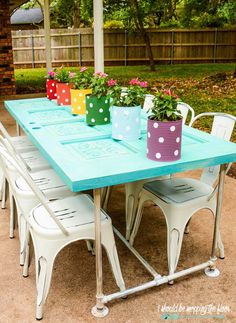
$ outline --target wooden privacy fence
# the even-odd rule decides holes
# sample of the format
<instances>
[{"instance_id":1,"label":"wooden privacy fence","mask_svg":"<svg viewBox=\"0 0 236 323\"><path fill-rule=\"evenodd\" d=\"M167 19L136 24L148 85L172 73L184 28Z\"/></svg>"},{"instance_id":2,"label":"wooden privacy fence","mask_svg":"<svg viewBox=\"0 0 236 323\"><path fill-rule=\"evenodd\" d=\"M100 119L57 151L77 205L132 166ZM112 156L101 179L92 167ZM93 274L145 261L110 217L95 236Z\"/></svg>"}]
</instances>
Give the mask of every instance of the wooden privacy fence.
<instances>
[{"instance_id":1,"label":"wooden privacy fence","mask_svg":"<svg viewBox=\"0 0 236 323\"><path fill-rule=\"evenodd\" d=\"M203 63L232 62L236 62L236 29L216 29L188 30L184 29L172 30L155 30L149 30L150 39L154 57L156 63L168 64L183 63ZM54 66L58 66L62 64L71 66L84 65L93 65L94 61L93 38L93 30L89 28L81 29L51 29L52 62ZM146 64L148 60L145 43L140 35L136 33L131 33L124 30L104 30L104 53L106 65L129 65ZM15 67L36 67L45 66L45 52L44 29L32 30L12 31L14 63Z\"/></svg>"}]
</instances>

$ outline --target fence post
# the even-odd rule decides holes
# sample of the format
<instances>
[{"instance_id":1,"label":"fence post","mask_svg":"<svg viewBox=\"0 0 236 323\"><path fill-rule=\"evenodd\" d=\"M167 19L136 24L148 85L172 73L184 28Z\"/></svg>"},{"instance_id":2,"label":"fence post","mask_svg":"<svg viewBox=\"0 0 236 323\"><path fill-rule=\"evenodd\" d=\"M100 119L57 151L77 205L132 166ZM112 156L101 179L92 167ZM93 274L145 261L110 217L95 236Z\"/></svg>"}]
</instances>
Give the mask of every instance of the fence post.
<instances>
[{"instance_id":1,"label":"fence post","mask_svg":"<svg viewBox=\"0 0 236 323\"><path fill-rule=\"evenodd\" d=\"M216 27L214 35L214 43L213 58L213 63L216 63L216 58L217 44L217 33L218 31Z\"/></svg>"},{"instance_id":2,"label":"fence post","mask_svg":"<svg viewBox=\"0 0 236 323\"><path fill-rule=\"evenodd\" d=\"M81 40L81 34L82 33L78 32L78 48L79 54L78 52L79 56L79 63L81 67L82 65L82 55Z\"/></svg>"},{"instance_id":3,"label":"fence post","mask_svg":"<svg viewBox=\"0 0 236 323\"><path fill-rule=\"evenodd\" d=\"M30 35L31 41L32 55L32 68L35 68L35 57L34 42L34 38L32 32Z\"/></svg>"},{"instance_id":4,"label":"fence post","mask_svg":"<svg viewBox=\"0 0 236 323\"><path fill-rule=\"evenodd\" d=\"M125 35L124 33L125 38L124 51L124 65L127 66L127 30L125 30Z\"/></svg>"},{"instance_id":5,"label":"fence post","mask_svg":"<svg viewBox=\"0 0 236 323\"><path fill-rule=\"evenodd\" d=\"M174 30L172 30L171 33L171 66L173 64L174 54Z\"/></svg>"}]
</instances>

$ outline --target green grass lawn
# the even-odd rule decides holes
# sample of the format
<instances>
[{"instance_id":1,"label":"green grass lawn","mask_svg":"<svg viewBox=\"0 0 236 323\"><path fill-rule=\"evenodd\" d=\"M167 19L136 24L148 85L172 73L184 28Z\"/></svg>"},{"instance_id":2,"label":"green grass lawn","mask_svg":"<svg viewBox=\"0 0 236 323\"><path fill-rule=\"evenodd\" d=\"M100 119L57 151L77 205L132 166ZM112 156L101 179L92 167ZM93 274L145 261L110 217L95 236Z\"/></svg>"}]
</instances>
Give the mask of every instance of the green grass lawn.
<instances>
[{"instance_id":1,"label":"green grass lawn","mask_svg":"<svg viewBox=\"0 0 236 323\"><path fill-rule=\"evenodd\" d=\"M156 72L151 72L148 66L124 66L106 67L105 71L111 77L118 80L124 85L132 78L137 77L142 80L149 82L150 87L162 88L163 87L173 87L182 100L192 106L197 114L209 111L225 112L236 116L236 77L232 77L235 70L236 64L226 64L197 64L163 65L156 65ZM46 68L38 68L36 69L16 69L15 73L17 93L22 93L45 92L45 82ZM198 125L205 130L210 128L210 124L204 120ZM79 67L67 68L73 72L78 71ZM234 131L233 140L236 141L236 135Z\"/></svg>"}]
</instances>

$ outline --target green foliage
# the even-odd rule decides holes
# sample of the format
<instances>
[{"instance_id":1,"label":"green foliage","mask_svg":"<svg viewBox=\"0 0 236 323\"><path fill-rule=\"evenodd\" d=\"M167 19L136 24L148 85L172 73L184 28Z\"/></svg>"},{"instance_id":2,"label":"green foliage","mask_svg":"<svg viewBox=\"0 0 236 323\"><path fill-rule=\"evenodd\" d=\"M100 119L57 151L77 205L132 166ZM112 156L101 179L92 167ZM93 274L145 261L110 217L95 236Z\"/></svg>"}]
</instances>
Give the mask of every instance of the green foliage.
<instances>
[{"instance_id":1,"label":"green foliage","mask_svg":"<svg viewBox=\"0 0 236 323\"><path fill-rule=\"evenodd\" d=\"M57 70L57 71L55 75L55 79L59 82L63 83L67 83L71 82L73 78L75 73L72 73L66 69L62 66Z\"/></svg>"},{"instance_id":2,"label":"green foliage","mask_svg":"<svg viewBox=\"0 0 236 323\"><path fill-rule=\"evenodd\" d=\"M96 96L99 98L101 98L103 96L107 96L109 87L108 86L107 81L108 83L108 74L101 72L95 72L92 77L91 80L90 88L92 89L92 96Z\"/></svg>"},{"instance_id":3,"label":"green foliage","mask_svg":"<svg viewBox=\"0 0 236 323\"><path fill-rule=\"evenodd\" d=\"M107 29L123 29L124 27L124 23L122 21L114 20L108 20L110 21L106 21L104 24L104 28Z\"/></svg>"},{"instance_id":4,"label":"green foliage","mask_svg":"<svg viewBox=\"0 0 236 323\"><path fill-rule=\"evenodd\" d=\"M139 78L135 78L131 80L130 81L127 87L123 88L122 86L117 84L116 80L111 79L108 82L109 89L108 94L112 99L112 104L116 106L123 107L132 107L141 105L142 106L144 102L145 96L146 91L147 93L147 86L148 86L147 82L141 82L137 79Z\"/></svg>"},{"instance_id":5,"label":"green foliage","mask_svg":"<svg viewBox=\"0 0 236 323\"><path fill-rule=\"evenodd\" d=\"M76 89L87 89L90 87L91 83L92 74L91 73L87 68L88 67L82 67L78 73L75 73L75 75L72 80L73 84L73 88Z\"/></svg>"},{"instance_id":6,"label":"green foliage","mask_svg":"<svg viewBox=\"0 0 236 323\"><path fill-rule=\"evenodd\" d=\"M150 110L151 113L149 117L150 119L164 122L167 121L175 121L181 119L181 117L177 109L177 104L179 100L178 96L172 91L170 89L168 90L164 90L156 92L156 93L153 100L153 106Z\"/></svg>"}]
</instances>

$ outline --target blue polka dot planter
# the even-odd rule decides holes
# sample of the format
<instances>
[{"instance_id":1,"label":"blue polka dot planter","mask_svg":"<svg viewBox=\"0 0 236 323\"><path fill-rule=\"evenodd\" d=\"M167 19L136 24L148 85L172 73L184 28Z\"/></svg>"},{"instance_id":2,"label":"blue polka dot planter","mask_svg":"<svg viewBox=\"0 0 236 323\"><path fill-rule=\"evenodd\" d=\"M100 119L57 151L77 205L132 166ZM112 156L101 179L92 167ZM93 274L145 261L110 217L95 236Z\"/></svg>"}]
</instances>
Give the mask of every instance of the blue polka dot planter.
<instances>
[{"instance_id":1,"label":"blue polka dot planter","mask_svg":"<svg viewBox=\"0 0 236 323\"><path fill-rule=\"evenodd\" d=\"M140 118L141 110L141 106L129 107L124 107L112 106L112 138L119 140L130 141L138 140L141 136L141 116Z\"/></svg>"},{"instance_id":2,"label":"blue polka dot planter","mask_svg":"<svg viewBox=\"0 0 236 323\"><path fill-rule=\"evenodd\" d=\"M147 157L152 160L163 162L168 161L175 161L181 158L181 152L182 130L182 119L180 120L167 122L163 122L152 120L148 118L147 129Z\"/></svg>"},{"instance_id":3,"label":"blue polka dot planter","mask_svg":"<svg viewBox=\"0 0 236 323\"><path fill-rule=\"evenodd\" d=\"M110 101L108 97L103 96L99 98L90 95L86 95L86 123L89 125L102 125L110 123Z\"/></svg>"}]
</instances>

